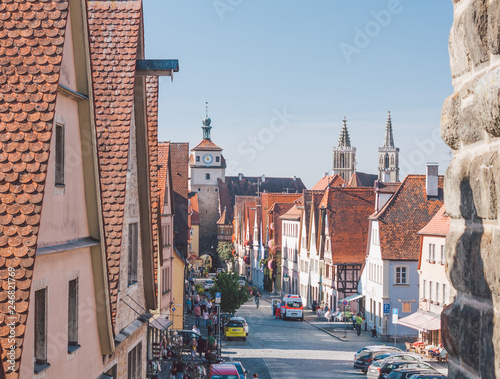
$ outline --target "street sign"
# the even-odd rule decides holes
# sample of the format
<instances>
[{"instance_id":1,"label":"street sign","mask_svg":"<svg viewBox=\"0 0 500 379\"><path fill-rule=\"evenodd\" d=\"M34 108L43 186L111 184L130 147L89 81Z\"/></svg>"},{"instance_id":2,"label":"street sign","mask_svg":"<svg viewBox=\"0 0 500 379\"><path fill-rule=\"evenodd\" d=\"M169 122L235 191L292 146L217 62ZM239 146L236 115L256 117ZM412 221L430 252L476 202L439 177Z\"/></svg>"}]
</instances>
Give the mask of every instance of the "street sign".
<instances>
[{"instance_id":1,"label":"street sign","mask_svg":"<svg viewBox=\"0 0 500 379\"><path fill-rule=\"evenodd\" d=\"M387 314L387 316L390 312L390 305L389 303L385 303L384 306L384 314Z\"/></svg>"},{"instance_id":2,"label":"street sign","mask_svg":"<svg viewBox=\"0 0 500 379\"><path fill-rule=\"evenodd\" d=\"M172 312L175 312L176 308L174 308L176 307L172 308Z\"/></svg>"},{"instance_id":3,"label":"street sign","mask_svg":"<svg viewBox=\"0 0 500 379\"><path fill-rule=\"evenodd\" d=\"M393 324L397 324L398 322L398 308L393 308L392 311L392 322Z\"/></svg>"},{"instance_id":4,"label":"street sign","mask_svg":"<svg viewBox=\"0 0 500 379\"><path fill-rule=\"evenodd\" d=\"M215 302L216 304L220 304L221 300L221 294L220 292L216 292L215 295Z\"/></svg>"},{"instance_id":5,"label":"street sign","mask_svg":"<svg viewBox=\"0 0 500 379\"><path fill-rule=\"evenodd\" d=\"M343 304L345 307L348 303L345 299L342 304Z\"/></svg>"}]
</instances>

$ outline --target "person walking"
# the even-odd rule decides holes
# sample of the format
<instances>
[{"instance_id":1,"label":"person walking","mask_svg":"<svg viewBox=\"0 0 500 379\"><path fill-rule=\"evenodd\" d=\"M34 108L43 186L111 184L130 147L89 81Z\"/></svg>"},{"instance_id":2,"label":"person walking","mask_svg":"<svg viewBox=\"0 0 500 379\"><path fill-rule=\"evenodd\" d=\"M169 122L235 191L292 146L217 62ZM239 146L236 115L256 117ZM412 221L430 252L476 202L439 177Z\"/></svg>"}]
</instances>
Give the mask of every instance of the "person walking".
<instances>
[{"instance_id":1,"label":"person walking","mask_svg":"<svg viewBox=\"0 0 500 379\"><path fill-rule=\"evenodd\" d=\"M207 340L205 337L201 336L200 337L198 342L197 351L199 355L199 358L202 358L202 354L204 354L207 348Z\"/></svg>"},{"instance_id":2,"label":"person walking","mask_svg":"<svg viewBox=\"0 0 500 379\"><path fill-rule=\"evenodd\" d=\"M195 316L195 325L198 326L200 325L200 322L201 310L199 305L197 305L196 307L195 305L193 312Z\"/></svg>"},{"instance_id":3,"label":"person walking","mask_svg":"<svg viewBox=\"0 0 500 379\"><path fill-rule=\"evenodd\" d=\"M277 319L281 317L281 301L278 301L277 306L276 304L276 309L275 318Z\"/></svg>"},{"instance_id":4,"label":"person walking","mask_svg":"<svg viewBox=\"0 0 500 379\"><path fill-rule=\"evenodd\" d=\"M193 337L190 342L189 345L191 353L192 360L193 359L195 359L197 350L198 342L197 344L196 338Z\"/></svg>"},{"instance_id":5,"label":"person walking","mask_svg":"<svg viewBox=\"0 0 500 379\"><path fill-rule=\"evenodd\" d=\"M214 322L213 324L213 316L211 313L208 317L207 321L206 319L206 324L208 332L209 335L210 333L211 335Z\"/></svg>"},{"instance_id":6,"label":"person walking","mask_svg":"<svg viewBox=\"0 0 500 379\"><path fill-rule=\"evenodd\" d=\"M207 321L209 317L208 311L205 307L202 312L202 316L204 320L204 325L207 326Z\"/></svg>"},{"instance_id":7,"label":"person walking","mask_svg":"<svg viewBox=\"0 0 500 379\"><path fill-rule=\"evenodd\" d=\"M356 319L356 330L358 337L361 333L361 328L363 321L363 320L360 313L359 312L356 316L355 321Z\"/></svg>"}]
</instances>

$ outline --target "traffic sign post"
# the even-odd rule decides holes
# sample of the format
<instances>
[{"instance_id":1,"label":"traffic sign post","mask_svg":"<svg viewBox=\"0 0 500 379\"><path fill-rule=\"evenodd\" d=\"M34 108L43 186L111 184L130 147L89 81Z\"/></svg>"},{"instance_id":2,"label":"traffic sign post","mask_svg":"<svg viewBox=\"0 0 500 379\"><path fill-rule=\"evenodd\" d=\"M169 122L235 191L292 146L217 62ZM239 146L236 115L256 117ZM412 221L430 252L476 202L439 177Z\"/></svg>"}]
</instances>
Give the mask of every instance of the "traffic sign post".
<instances>
[{"instance_id":1,"label":"traffic sign post","mask_svg":"<svg viewBox=\"0 0 500 379\"><path fill-rule=\"evenodd\" d=\"M398 308L393 308L392 311L392 321L394 325L395 329L394 343L396 347L397 333L398 315Z\"/></svg>"},{"instance_id":2,"label":"traffic sign post","mask_svg":"<svg viewBox=\"0 0 500 379\"><path fill-rule=\"evenodd\" d=\"M385 303L384 306L384 315L387 314L385 315L389 315L390 311L390 305L389 303Z\"/></svg>"},{"instance_id":3,"label":"traffic sign post","mask_svg":"<svg viewBox=\"0 0 500 379\"><path fill-rule=\"evenodd\" d=\"M221 300L221 294L220 292L216 292L215 297L215 301L217 309L217 327L218 341L217 348L219 360L221 357L221 323L220 312L221 304L220 306Z\"/></svg>"},{"instance_id":4,"label":"traffic sign post","mask_svg":"<svg viewBox=\"0 0 500 379\"><path fill-rule=\"evenodd\" d=\"M216 292L215 295L215 302L216 304L220 304L221 300L221 294L220 292Z\"/></svg>"}]
</instances>

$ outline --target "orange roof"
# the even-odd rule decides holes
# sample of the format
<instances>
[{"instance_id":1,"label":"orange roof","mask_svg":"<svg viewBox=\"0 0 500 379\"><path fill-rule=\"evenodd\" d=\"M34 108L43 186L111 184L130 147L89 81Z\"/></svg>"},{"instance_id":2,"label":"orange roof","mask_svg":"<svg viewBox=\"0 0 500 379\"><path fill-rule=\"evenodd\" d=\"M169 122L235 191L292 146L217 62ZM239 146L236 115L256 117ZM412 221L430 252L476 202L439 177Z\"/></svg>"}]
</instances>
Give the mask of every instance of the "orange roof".
<instances>
[{"instance_id":1,"label":"orange roof","mask_svg":"<svg viewBox=\"0 0 500 379\"><path fill-rule=\"evenodd\" d=\"M17 378L20 362L28 311L29 300L40 221L54 117L54 112L60 75L66 24L68 13L68 0L37 2L19 0L15 2L1 2L0 56L0 277L3 281L3 289L0 293L0 337L3 347L1 354L2 362L0 373L7 372L6 379ZM14 304L9 304L7 294L7 279L11 273L8 268L13 269L16 288ZM12 321L9 305L15 307L16 316L13 343L8 342L9 330L7 322ZM11 345L15 346L14 372L10 370L6 355Z\"/></svg>"},{"instance_id":2,"label":"orange roof","mask_svg":"<svg viewBox=\"0 0 500 379\"><path fill-rule=\"evenodd\" d=\"M295 205L292 203L274 203L269 211L272 216L272 220L274 227L273 236L276 250L281 248L282 238L282 220L281 216L288 212Z\"/></svg>"},{"instance_id":3,"label":"orange roof","mask_svg":"<svg viewBox=\"0 0 500 379\"><path fill-rule=\"evenodd\" d=\"M153 263L155 290L155 300L157 295L159 247L158 234L158 222L161 222L160 218L159 209L158 171L158 91L159 81L157 76L146 76L147 109L148 137L150 165L150 182L151 204L152 228L153 259Z\"/></svg>"},{"instance_id":4,"label":"orange roof","mask_svg":"<svg viewBox=\"0 0 500 379\"><path fill-rule=\"evenodd\" d=\"M333 264L363 264L366 255L366 251L369 221L369 217L373 210L375 202L375 194L372 188L366 187L346 187L342 188L328 188L320 206L325 209L328 219L328 230L331 242L332 258Z\"/></svg>"},{"instance_id":5,"label":"orange roof","mask_svg":"<svg viewBox=\"0 0 500 379\"><path fill-rule=\"evenodd\" d=\"M286 220L300 220L300 219L302 215L302 211L298 209L296 204L294 204L293 207L281 216L281 219Z\"/></svg>"},{"instance_id":6,"label":"orange roof","mask_svg":"<svg viewBox=\"0 0 500 379\"><path fill-rule=\"evenodd\" d=\"M141 20L141 1L111 2L92 1L87 2L90 51L94 100L96 135L105 243L107 262L111 312L111 318L114 326L116 319L119 284L121 242L124 217L125 193L129 146L129 134L133 108L136 57L139 40L139 31Z\"/></svg>"},{"instance_id":7,"label":"orange roof","mask_svg":"<svg viewBox=\"0 0 500 379\"><path fill-rule=\"evenodd\" d=\"M192 149L191 150L191 151L202 150L219 151L222 151L222 149L215 144L209 139L203 139L199 144Z\"/></svg>"},{"instance_id":8,"label":"orange roof","mask_svg":"<svg viewBox=\"0 0 500 379\"><path fill-rule=\"evenodd\" d=\"M198 197L198 193L193 193L195 194L190 197L189 198L189 202L188 213L189 217L188 222L190 227L193 225L200 225L199 208Z\"/></svg>"},{"instance_id":9,"label":"orange roof","mask_svg":"<svg viewBox=\"0 0 500 379\"><path fill-rule=\"evenodd\" d=\"M420 249L420 239L418 233L433 217L443 205L443 176L438 176L438 186L439 190L437 199L428 199L426 191L426 175L408 175L403 181L397 191L385 205L379 213L375 214L372 218L379 221L380 246L383 260L418 260Z\"/></svg>"},{"instance_id":10,"label":"orange roof","mask_svg":"<svg viewBox=\"0 0 500 379\"><path fill-rule=\"evenodd\" d=\"M225 208L224 210L218 221L215 223L218 225L232 225L231 219L230 221L227 213Z\"/></svg>"},{"instance_id":11,"label":"orange roof","mask_svg":"<svg viewBox=\"0 0 500 379\"><path fill-rule=\"evenodd\" d=\"M450 227L450 220L449 216L445 213L445 205L443 205L436 214L426 226L419 231L419 234L428 235L441 236L445 236L449 233Z\"/></svg>"},{"instance_id":12,"label":"orange roof","mask_svg":"<svg viewBox=\"0 0 500 379\"><path fill-rule=\"evenodd\" d=\"M347 185L346 181L340 176L340 175L337 174L333 175L328 175L319 180L311 189L312 190L326 190L326 188L331 187L341 187Z\"/></svg>"}]
</instances>

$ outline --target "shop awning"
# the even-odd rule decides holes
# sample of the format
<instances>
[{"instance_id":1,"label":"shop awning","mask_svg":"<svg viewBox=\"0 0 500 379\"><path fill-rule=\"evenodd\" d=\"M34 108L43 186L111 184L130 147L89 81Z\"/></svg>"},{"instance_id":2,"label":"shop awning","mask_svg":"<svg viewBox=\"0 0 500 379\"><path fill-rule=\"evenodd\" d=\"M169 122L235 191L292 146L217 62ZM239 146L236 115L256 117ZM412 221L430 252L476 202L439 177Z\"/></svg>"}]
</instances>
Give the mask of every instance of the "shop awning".
<instances>
[{"instance_id":1,"label":"shop awning","mask_svg":"<svg viewBox=\"0 0 500 379\"><path fill-rule=\"evenodd\" d=\"M352 301L357 300L365 296L366 295L360 294L355 294L350 296L349 296L343 299L338 299L339 303L342 303L344 300L348 302Z\"/></svg>"},{"instance_id":2,"label":"shop awning","mask_svg":"<svg viewBox=\"0 0 500 379\"><path fill-rule=\"evenodd\" d=\"M424 331L441 330L441 325L440 316L436 314L422 311L418 311L408 316L398 320L398 325L403 325L420 331Z\"/></svg>"},{"instance_id":3,"label":"shop awning","mask_svg":"<svg viewBox=\"0 0 500 379\"><path fill-rule=\"evenodd\" d=\"M165 330L173 324L173 321L168 320L162 317L158 317L150 321L150 326L151 326L161 331Z\"/></svg>"}]
</instances>

